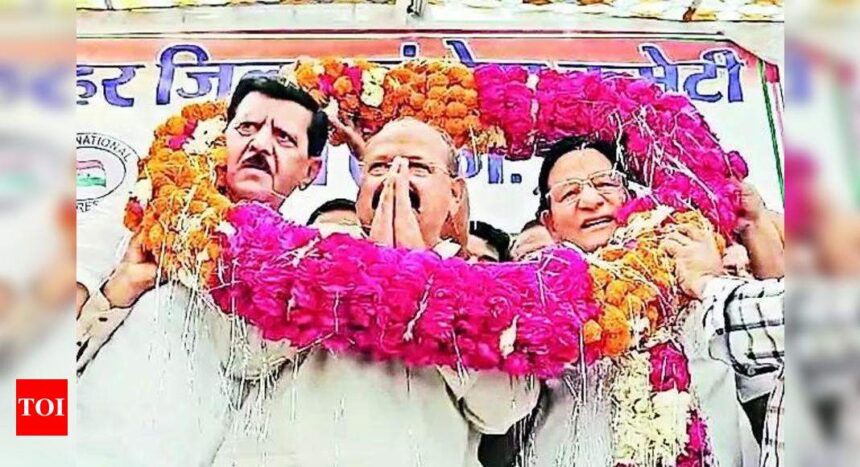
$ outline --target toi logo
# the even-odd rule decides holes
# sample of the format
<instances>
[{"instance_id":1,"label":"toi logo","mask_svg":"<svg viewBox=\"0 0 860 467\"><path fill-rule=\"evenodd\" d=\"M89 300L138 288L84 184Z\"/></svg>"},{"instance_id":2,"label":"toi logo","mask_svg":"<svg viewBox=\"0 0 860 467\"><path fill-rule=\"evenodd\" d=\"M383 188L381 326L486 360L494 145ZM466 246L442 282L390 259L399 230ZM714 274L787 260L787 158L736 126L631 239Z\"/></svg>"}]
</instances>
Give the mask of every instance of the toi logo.
<instances>
[{"instance_id":1,"label":"toi logo","mask_svg":"<svg viewBox=\"0 0 860 467\"><path fill-rule=\"evenodd\" d=\"M39 380L31 380L17 379L16 384L16 436L66 436L68 432L68 381L64 379L52 380L47 379Z\"/></svg>"}]
</instances>

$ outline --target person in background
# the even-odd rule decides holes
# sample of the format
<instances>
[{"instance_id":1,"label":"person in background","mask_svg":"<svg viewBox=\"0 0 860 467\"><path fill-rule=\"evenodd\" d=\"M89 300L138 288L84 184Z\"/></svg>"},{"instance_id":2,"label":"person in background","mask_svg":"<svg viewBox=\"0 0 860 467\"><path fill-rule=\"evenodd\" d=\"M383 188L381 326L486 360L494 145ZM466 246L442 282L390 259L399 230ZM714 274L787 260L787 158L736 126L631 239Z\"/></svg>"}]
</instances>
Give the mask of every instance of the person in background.
<instances>
[{"instance_id":1,"label":"person in background","mask_svg":"<svg viewBox=\"0 0 860 467\"><path fill-rule=\"evenodd\" d=\"M538 384L497 372L455 371L446 367L406 368L400 361L379 362L353 355L333 355L324 349L314 348L301 352L290 347L282 353L284 365L273 373L274 385L268 390L260 386L253 388L233 429L215 458L214 466L254 466L262 464L290 467L328 467L339 463L356 467L398 467L410 465L479 467L478 444L481 434L502 434L533 410L538 396ZM445 258L459 254L461 245L446 238L446 232L461 212L466 186L458 171L454 149L447 137L429 125L411 118L388 123L379 133L367 141L362 162L362 174L356 207L366 238L381 246L433 251ZM263 435L246 431L245 426L267 426Z\"/></svg>"},{"instance_id":2,"label":"person in background","mask_svg":"<svg viewBox=\"0 0 860 467\"><path fill-rule=\"evenodd\" d=\"M355 202L342 198L338 198L325 202L312 212L308 219L307 225L328 224L353 225L359 225L355 207Z\"/></svg>"},{"instance_id":3,"label":"person in background","mask_svg":"<svg viewBox=\"0 0 860 467\"><path fill-rule=\"evenodd\" d=\"M328 235L334 233L344 233L360 239L363 234L355 209L355 202L341 198L331 200L327 201L321 205L309 216L307 225L317 228L324 235Z\"/></svg>"},{"instance_id":4,"label":"person in background","mask_svg":"<svg viewBox=\"0 0 860 467\"><path fill-rule=\"evenodd\" d=\"M88 298L77 321L78 369L77 460L83 465L127 464L132 465L208 465L222 441L230 419L230 408L239 404L241 384L224 377L230 344L220 343L233 333L222 324L227 319L219 311L206 308L187 287L174 283L158 286L159 269L153 257L144 253L137 238L132 239L124 257L105 283L87 292ZM242 78L234 92L227 111L226 146L226 189L232 201L249 200L265 203L277 210L296 189L306 188L317 175L328 134L327 118L309 94L268 77Z\"/></svg>"},{"instance_id":5,"label":"person in background","mask_svg":"<svg viewBox=\"0 0 860 467\"><path fill-rule=\"evenodd\" d=\"M505 262L510 261L510 254L509 250L510 240L508 234L482 221L471 221L469 224L469 236L467 248L470 256L479 262Z\"/></svg>"},{"instance_id":6,"label":"person in background","mask_svg":"<svg viewBox=\"0 0 860 467\"><path fill-rule=\"evenodd\" d=\"M547 228L541 223L540 219L533 219L525 224L518 235L514 239L511 249L511 256L513 261L519 261L536 252L555 243Z\"/></svg>"}]
</instances>

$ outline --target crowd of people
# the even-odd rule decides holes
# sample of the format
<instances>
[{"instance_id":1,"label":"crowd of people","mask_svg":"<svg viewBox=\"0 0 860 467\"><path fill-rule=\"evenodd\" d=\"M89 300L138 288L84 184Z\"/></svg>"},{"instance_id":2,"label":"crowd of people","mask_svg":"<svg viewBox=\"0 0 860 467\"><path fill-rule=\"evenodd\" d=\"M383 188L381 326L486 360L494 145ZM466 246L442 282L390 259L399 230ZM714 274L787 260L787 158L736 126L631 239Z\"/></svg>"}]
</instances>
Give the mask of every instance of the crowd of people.
<instances>
[{"instance_id":1,"label":"crowd of people","mask_svg":"<svg viewBox=\"0 0 860 467\"><path fill-rule=\"evenodd\" d=\"M599 370L567 375L567 384L549 386L531 378L514 378L495 372L458 372L445 368L409 368L394 362L383 363L312 349L294 349L285 342L265 342L254 329L212 310L201 311L192 291L176 283L164 283L155 259L143 253L133 238L122 260L98 287L79 287L78 330L78 459L85 465L189 465L362 466L573 466L612 465L612 400L605 395L605 377ZM331 126L350 135L350 145L362 163L357 200L335 199L321 204L306 221L324 233L347 233L385 247L434 250L443 257L459 257L472 262L525 261L548 246L562 244L588 255L606 244L619 226L615 213L633 196L631 175L623 170L624 148L609 142L570 137L555 143L543 156L538 185L540 205L534 219L514 235L470 217L467 186L457 167L457 151L444 133L414 118L392 121L365 142L345 124L329 118L306 92L266 77L240 80L228 108L226 189L232 201L253 200L278 209L295 190L307 188L316 177ZM690 311L684 333L694 387L709 425L714 461L719 466L785 465L782 431L784 342L784 239L781 215L766 209L752 186L747 186L738 243L747 256L724 258L713 236L691 229L673 233L662 242L676 262L675 274L684 293L701 305Z\"/></svg>"}]
</instances>

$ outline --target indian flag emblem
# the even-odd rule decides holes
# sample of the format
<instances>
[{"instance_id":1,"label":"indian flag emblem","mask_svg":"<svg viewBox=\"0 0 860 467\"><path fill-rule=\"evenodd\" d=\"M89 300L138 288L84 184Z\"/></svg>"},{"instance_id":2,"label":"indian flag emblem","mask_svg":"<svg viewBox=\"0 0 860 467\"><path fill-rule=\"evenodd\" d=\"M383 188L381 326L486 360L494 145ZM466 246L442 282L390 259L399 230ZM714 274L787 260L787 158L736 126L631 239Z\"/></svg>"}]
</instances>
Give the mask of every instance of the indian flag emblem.
<instances>
[{"instance_id":1,"label":"indian flag emblem","mask_svg":"<svg viewBox=\"0 0 860 467\"><path fill-rule=\"evenodd\" d=\"M107 183L105 167L101 161L97 160L86 160L84 161L78 161L76 168L76 183L77 187L93 187L97 186L102 187L106 187Z\"/></svg>"}]
</instances>

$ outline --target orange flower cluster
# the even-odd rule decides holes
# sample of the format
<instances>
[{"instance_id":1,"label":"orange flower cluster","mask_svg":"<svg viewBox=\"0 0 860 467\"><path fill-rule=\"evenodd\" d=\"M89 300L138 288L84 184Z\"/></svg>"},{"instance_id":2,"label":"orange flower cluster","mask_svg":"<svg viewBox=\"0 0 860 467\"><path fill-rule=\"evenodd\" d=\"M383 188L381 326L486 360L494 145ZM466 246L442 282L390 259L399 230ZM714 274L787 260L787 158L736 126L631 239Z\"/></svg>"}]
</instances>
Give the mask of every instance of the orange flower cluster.
<instances>
[{"instance_id":1,"label":"orange flower cluster","mask_svg":"<svg viewBox=\"0 0 860 467\"><path fill-rule=\"evenodd\" d=\"M444 60L412 60L388 71L385 83L385 96L382 106L382 114L396 117L413 117L445 131L452 139L455 147L464 147L482 130L477 103L478 96L472 70L461 64Z\"/></svg>"},{"instance_id":2,"label":"orange flower cluster","mask_svg":"<svg viewBox=\"0 0 860 467\"><path fill-rule=\"evenodd\" d=\"M306 90L325 108L336 102L338 119L358 129L366 139L379 131L385 123L404 117L413 117L448 133L456 147L479 144L485 131L479 117L478 94L472 70L460 63L441 59L421 59L407 61L393 68L386 68L368 61L327 58L322 60L300 59L294 66L283 69L281 78ZM330 141L334 146L346 142L346 137L335 130Z\"/></svg>"},{"instance_id":3,"label":"orange flower cluster","mask_svg":"<svg viewBox=\"0 0 860 467\"><path fill-rule=\"evenodd\" d=\"M227 155L223 133L226 109L224 103L208 102L186 106L179 115L172 116L157 128L148 155L139 161L139 177L133 193L126 206L124 224L142 239L143 249L154 256L168 278L195 277L199 284L206 284L214 272L215 260L219 254L219 247L212 234L225 217L227 211L232 204L218 188L223 180Z\"/></svg>"},{"instance_id":4,"label":"orange flower cluster","mask_svg":"<svg viewBox=\"0 0 860 467\"><path fill-rule=\"evenodd\" d=\"M379 130L389 119L385 117L379 107L382 101L382 84L386 71L383 67L361 59L353 61L336 58L326 58L319 60L301 57L293 67L282 70L282 80L292 83L308 92L324 108L333 103L337 103L337 116L339 120L357 128L367 137ZM346 136L335 130L329 141L334 145L339 145L346 141Z\"/></svg>"},{"instance_id":5,"label":"orange flower cluster","mask_svg":"<svg viewBox=\"0 0 860 467\"><path fill-rule=\"evenodd\" d=\"M671 214L655 227L634 234L633 238L625 238L598 251L590 262L590 274L592 279L594 299L602 305L599 320L587 322L584 327L584 338L586 345L598 346L604 355L615 358L624 354L627 350L644 342L657 328L672 324L676 310L683 309L685 304L683 294L678 294L672 258L659 245L666 234L677 229L678 225L688 225L714 232L714 228L698 210ZM632 216L631 222L658 215L654 210ZM715 233L722 250L726 247L722 236Z\"/></svg>"}]
</instances>

